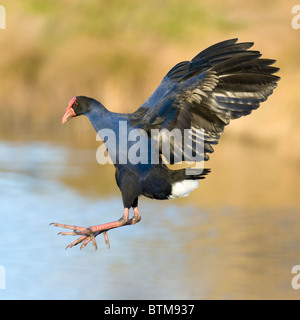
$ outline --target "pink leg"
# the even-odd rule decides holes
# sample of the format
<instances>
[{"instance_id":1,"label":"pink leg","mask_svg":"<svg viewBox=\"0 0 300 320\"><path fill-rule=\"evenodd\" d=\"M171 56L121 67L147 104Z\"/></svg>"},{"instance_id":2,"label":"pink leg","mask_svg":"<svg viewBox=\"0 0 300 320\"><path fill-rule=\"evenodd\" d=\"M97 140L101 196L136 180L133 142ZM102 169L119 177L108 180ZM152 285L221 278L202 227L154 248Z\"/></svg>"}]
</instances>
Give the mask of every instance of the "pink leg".
<instances>
[{"instance_id":1,"label":"pink leg","mask_svg":"<svg viewBox=\"0 0 300 320\"><path fill-rule=\"evenodd\" d=\"M71 232L60 232L57 234L66 235L80 235L80 237L67 246L66 249L82 243L81 247L80 249L84 248L91 240L96 250L97 248L97 244L95 238L99 234L103 233L106 244L110 247L109 239L108 238L107 231L116 228L127 225L132 225L139 222L141 218L138 207L133 207L134 216L129 220L129 208L125 208L123 216L117 221L89 227L88 228L69 225L57 223L53 223L49 224L57 227L61 227L67 229L74 230Z\"/></svg>"}]
</instances>

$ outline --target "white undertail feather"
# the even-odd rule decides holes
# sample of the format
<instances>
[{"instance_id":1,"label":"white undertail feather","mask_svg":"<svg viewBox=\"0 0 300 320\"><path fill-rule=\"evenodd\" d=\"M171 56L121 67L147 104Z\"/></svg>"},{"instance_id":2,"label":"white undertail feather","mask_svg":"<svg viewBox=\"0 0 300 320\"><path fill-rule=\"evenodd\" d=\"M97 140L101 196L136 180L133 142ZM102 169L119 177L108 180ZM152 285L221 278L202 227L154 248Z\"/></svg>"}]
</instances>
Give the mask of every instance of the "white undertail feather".
<instances>
[{"instance_id":1,"label":"white undertail feather","mask_svg":"<svg viewBox=\"0 0 300 320\"><path fill-rule=\"evenodd\" d=\"M169 199L173 199L179 197L183 197L188 196L190 192L199 187L199 180L184 180L182 181L177 182L173 184L172 185L172 190L170 196L169 194Z\"/></svg>"}]
</instances>

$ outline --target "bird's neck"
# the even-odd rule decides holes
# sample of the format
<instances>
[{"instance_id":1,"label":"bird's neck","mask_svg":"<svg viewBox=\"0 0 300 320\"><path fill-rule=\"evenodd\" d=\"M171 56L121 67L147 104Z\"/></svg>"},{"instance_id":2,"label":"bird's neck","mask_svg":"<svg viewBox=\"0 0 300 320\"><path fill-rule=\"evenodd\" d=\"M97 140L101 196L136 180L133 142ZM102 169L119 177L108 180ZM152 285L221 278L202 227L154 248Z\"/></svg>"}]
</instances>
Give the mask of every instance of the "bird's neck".
<instances>
[{"instance_id":1,"label":"bird's neck","mask_svg":"<svg viewBox=\"0 0 300 320\"><path fill-rule=\"evenodd\" d=\"M116 128L120 121L126 121L128 120L128 116L127 114L117 113L112 112L106 109L103 104L95 100L90 111L85 114L88 117L96 132L103 129L110 129L116 132Z\"/></svg>"}]
</instances>

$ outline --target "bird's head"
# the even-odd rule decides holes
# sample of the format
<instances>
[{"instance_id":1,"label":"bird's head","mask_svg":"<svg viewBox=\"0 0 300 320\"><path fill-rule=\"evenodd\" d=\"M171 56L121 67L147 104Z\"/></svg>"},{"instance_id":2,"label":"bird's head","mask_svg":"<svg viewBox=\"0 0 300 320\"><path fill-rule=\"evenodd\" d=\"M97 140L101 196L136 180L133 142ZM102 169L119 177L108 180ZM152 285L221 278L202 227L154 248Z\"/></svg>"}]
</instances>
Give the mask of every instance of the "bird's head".
<instances>
[{"instance_id":1,"label":"bird's head","mask_svg":"<svg viewBox=\"0 0 300 320\"><path fill-rule=\"evenodd\" d=\"M67 108L63 116L62 120L62 124L63 124L72 118L76 116L82 115L85 114L90 111L91 107L91 99L83 96L79 96L71 99L68 104Z\"/></svg>"}]
</instances>

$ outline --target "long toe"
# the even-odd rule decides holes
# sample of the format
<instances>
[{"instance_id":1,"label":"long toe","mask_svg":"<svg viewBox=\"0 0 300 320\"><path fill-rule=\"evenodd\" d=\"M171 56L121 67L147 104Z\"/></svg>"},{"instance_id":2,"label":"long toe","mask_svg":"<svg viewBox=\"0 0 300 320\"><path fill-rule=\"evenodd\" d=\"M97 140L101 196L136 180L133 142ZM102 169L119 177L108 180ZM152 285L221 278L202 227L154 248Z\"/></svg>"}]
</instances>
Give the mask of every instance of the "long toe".
<instances>
[{"instance_id":1,"label":"long toe","mask_svg":"<svg viewBox=\"0 0 300 320\"><path fill-rule=\"evenodd\" d=\"M89 242L93 242L92 243L96 251L97 249L96 236L97 236L102 233L103 233L105 241L109 249L110 245L109 240L107 234L107 230L99 230L99 226L92 226L87 228L57 223L52 223L49 225L52 225L56 227L60 227L68 229L73 231L60 232L57 234L62 235L67 235L80 236L79 238L69 244L66 248L67 249L82 243L80 249L83 249Z\"/></svg>"},{"instance_id":2,"label":"long toe","mask_svg":"<svg viewBox=\"0 0 300 320\"><path fill-rule=\"evenodd\" d=\"M67 229L72 231L63 232L59 232L59 234L64 235L71 235L76 236L74 235L80 236L79 238L68 245L66 249L78 245L82 242L81 249L85 247L90 241L97 250L97 244L95 239L99 234L103 233L106 245L110 248L110 244L107 233L109 230L127 225L131 225L136 223L140 221L140 216L137 206L134 209L134 214L133 218L129 220L129 209L125 207L123 216L119 220L89 227L88 228L70 225L57 223L50 223L50 225Z\"/></svg>"}]
</instances>

